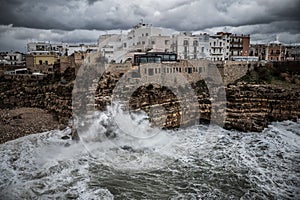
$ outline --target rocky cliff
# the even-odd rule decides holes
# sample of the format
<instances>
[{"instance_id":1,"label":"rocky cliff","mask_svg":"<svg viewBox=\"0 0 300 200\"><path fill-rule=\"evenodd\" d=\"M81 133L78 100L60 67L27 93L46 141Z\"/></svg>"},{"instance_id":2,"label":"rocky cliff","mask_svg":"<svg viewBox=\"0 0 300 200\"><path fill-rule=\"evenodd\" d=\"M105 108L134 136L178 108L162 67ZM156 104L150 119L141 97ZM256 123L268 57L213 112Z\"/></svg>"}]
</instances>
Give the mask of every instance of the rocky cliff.
<instances>
[{"instance_id":1,"label":"rocky cliff","mask_svg":"<svg viewBox=\"0 0 300 200\"><path fill-rule=\"evenodd\" d=\"M183 111L181 103L190 100L191 96L178 97L173 93L179 90L185 90L184 86L177 88L168 88L153 84L139 87L130 97L129 106L130 110L135 111L142 110L149 114L153 124L166 128L170 128L179 127L197 122L211 122L222 125L227 129L233 129L243 131L252 131L261 132L271 122L275 121L290 120L297 120L300 115L300 89L285 88L268 84L240 83L228 85L225 89L226 93L226 102L221 102L212 109L212 102L215 97L211 97L204 81L199 81L191 84L196 96L197 102L192 102L192 107L187 118L182 119ZM96 104L100 110L110 103L112 94L112 90L107 88L106 86L114 87L117 83L119 75L111 75L108 83L106 78L101 80L96 93ZM123 96L127 96L126 91L130 91L130 84L123 86L122 91L118 93L120 100ZM220 118L217 117L225 115ZM221 119L224 121L219 121Z\"/></svg>"},{"instance_id":2,"label":"rocky cliff","mask_svg":"<svg viewBox=\"0 0 300 200\"><path fill-rule=\"evenodd\" d=\"M69 118L71 117L72 103L71 99L73 87L72 83L63 84L59 82L49 82L49 80L35 80L37 81L18 80L16 79L12 80L0 79L0 109L27 107L31 107L40 108L48 111L54 114L62 124L67 124Z\"/></svg>"},{"instance_id":3,"label":"rocky cliff","mask_svg":"<svg viewBox=\"0 0 300 200\"><path fill-rule=\"evenodd\" d=\"M217 97L212 97L209 93L204 81L199 81L195 83L191 83L195 96L179 96L175 93L190 89L183 86L176 88L168 88L153 84L141 86L134 92L130 96L128 103L131 110L137 112L143 110L148 113L153 124L165 128L173 128L191 124L211 121L218 124L222 124L226 129L234 129L244 131L262 131L271 121L296 120L300 115L300 94L299 90L277 87L271 85L261 84L233 84L226 87L226 102L222 102L213 108L212 100ZM58 82L38 81L10 80L2 79L0 82L0 108L31 107L41 108L49 111L55 113L60 122L66 124L68 120L72 115L72 98L73 82L64 83ZM114 74L110 73L102 76L98 84L95 96L95 105L97 109L101 110L105 109L107 105L111 103L113 90L120 79L120 74ZM122 99L122 95L126 96L126 91L130 89L130 84L124 86L118 94L120 99ZM214 117L224 115L223 121L219 121ZM185 115L184 107L188 107L188 113ZM181 104L189 100L191 104ZM190 99L196 98L196 102Z\"/></svg>"}]
</instances>

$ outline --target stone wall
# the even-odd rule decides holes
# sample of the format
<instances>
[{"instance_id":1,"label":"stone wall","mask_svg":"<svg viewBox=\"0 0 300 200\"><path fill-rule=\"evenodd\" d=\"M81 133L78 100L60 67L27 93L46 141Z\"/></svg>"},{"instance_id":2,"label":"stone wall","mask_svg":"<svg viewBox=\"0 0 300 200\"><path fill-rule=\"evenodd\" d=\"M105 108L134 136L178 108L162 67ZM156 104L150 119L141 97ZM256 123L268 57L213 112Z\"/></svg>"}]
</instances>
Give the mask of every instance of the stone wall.
<instances>
[{"instance_id":1,"label":"stone wall","mask_svg":"<svg viewBox=\"0 0 300 200\"><path fill-rule=\"evenodd\" d=\"M255 66L258 66L258 62L251 62L239 61L241 62L235 61L225 61L227 62L223 63L223 64L224 84L226 85L230 83L232 83L236 80L244 76L249 71L253 70Z\"/></svg>"}]
</instances>

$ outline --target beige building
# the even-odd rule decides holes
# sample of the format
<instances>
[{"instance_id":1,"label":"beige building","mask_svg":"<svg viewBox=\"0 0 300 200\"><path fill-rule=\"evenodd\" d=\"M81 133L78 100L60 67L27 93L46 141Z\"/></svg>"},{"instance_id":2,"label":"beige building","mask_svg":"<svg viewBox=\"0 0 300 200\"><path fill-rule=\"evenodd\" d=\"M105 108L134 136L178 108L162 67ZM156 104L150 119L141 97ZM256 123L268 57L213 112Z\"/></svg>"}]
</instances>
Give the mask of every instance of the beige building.
<instances>
[{"instance_id":1,"label":"beige building","mask_svg":"<svg viewBox=\"0 0 300 200\"><path fill-rule=\"evenodd\" d=\"M54 71L53 69L55 64L57 64L59 60L58 59L57 55L26 55L26 67L32 72L49 73L53 73Z\"/></svg>"}]
</instances>

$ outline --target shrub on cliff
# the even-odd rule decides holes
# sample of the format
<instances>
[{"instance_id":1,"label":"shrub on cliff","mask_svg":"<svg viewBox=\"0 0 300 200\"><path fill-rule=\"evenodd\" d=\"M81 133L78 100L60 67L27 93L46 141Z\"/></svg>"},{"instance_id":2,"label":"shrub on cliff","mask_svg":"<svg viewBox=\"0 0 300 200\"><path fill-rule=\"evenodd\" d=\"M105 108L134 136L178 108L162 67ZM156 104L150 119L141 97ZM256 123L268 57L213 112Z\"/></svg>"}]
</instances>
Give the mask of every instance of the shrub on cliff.
<instances>
[{"instance_id":1,"label":"shrub on cliff","mask_svg":"<svg viewBox=\"0 0 300 200\"><path fill-rule=\"evenodd\" d=\"M246 75L236 81L235 82L235 83L239 82L254 83L258 84L267 83L271 83L273 79L279 79L279 73L277 73L275 68L273 66L269 65L264 66L260 65L255 67L254 68L252 71L248 71Z\"/></svg>"}]
</instances>

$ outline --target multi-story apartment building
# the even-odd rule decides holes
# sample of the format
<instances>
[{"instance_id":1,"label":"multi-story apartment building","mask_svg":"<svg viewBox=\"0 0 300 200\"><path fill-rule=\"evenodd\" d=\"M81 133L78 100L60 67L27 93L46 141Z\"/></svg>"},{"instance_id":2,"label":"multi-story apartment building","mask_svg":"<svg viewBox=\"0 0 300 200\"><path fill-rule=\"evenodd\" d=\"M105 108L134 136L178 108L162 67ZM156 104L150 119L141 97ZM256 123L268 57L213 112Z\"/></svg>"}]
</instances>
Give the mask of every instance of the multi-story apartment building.
<instances>
[{"instance_id":1,"label":"multi-story apartment building","mask_svg":"<svg viewBox=\"0 0 300 200\"><path fill-rule=\"evenodd\" d=\"M250 52L250 35L239 35L233 34L231 35L230 36L230 56L249 56Z\"/></svg>"},{"instance_id":2,"label":"multi-story apartment building","mask_svg":"<svg viewBox=\"0 0 300 200\"><path fill-rule=\"evenodd\" d=\"M20 66L24 65L24 55L22 53L16 52L2 52L0 56L0 65L15 65Z\"/></svg>"},{"instance_id":3,"label":"multi-story apartment building","mask_svg":"<svg viewBox=\"0 0 300 200\"><path fill-rule=\"evenodd\" d=\"M230 37L231 33L223 32L219 32L215 35L210 36L209 40L210 48L210 60L215 61L220 61L229 60L230 54Z\"/></svg>"},{"instance_id":4,"label":"multi-story apartment building","mask_svg":"<svg viewBox=\"0 0 300 200\"><path fill-rule=\"evenodd\" d=\"M209 37L207 34L203 34L193 35L192 33L188 32L183 32L185 33L181 33L178 35L173 35L172 38L172 52L177 53L179 59L204 59L209 57Z\"/></svg>"},{"instance_id":5,"label":"multi-story apartment building","mask_svg":"<svg viewBox=\"0 0 300 200\"><path fill-rule=\"evenodd\" d=\"M125 45L127 49L131 51L140 51L144 52L152 50L155 51L169 52L171 44L170 40L170 36L166 34L162 28L154 27L152 25L141 23L137 24L139 25L134 26L132 30L128 33L127 38L123 45L124 47Z\"/></svg>"},{"instance_id":6,"label":"multi-story apartment building","mask_svg":"<svg viewBox=\"0 0 300 200\"><path fill-rule=\"evenodd\" d=\"M63 43L59 44L55 44L48 42L31 42L27 43L27 54L36 55L55 55L59 56L64 55L67 53L66 46L67 45Z\"/></svg>"},{"instance_id":7,"label":"multi-story apartment building","mask_svg":"<svg viewBox=\"0 0 300 200\"><path fill-rule=\"evenodd\" d=\"M40 42L30 42L28 43L27 44L27 54L34 55L50 55L63 56L67 56L73 54L74 52L78 52L97 51L98 49L98 45L92 44L74 44L60 43Z\"/></svg>"},{"instance_id":8,"label":"multi-story apartment building","mask_svg":"<svg viewBox=\"0 0 300 200\"><path fill-rule=\"evenodd\" d=\"M259 60L266 60L267 50L266 52L267 48L267 45L265 44L252 44L251 46L250 44L250 49L249 56L254 56L258 57Z\"/></svg>"},{"instance_id":9,"label":"multi-story apartment building","mask_svg":"<svg viewBox=\"0 0 300 200\"><path fill-rule=\"evenodd\" d=\"M103 56L105 56L108 61L108 62L115 61L120 62L122 59L123 52L127 50L127 46L125 42L126 35L120 34L107 34L105 35L101 35L98 40L98 48L101 53L102 51Z\"/></svg>"},{"instance_id":10,"label":"multi-story apartment building","mask_svg":"<svg viewBox=\"0 0 300 200\"><path fill-rule=\"evenodd\" d=\"M280 44L282 43L276 42L272 42L274 43L271 43L267 45L266 54L266 60L273 61L284 61L285 59L285 49L284 45Z\"/></svg>"}]
</instances>

